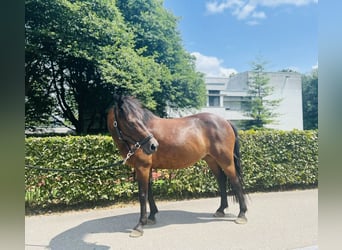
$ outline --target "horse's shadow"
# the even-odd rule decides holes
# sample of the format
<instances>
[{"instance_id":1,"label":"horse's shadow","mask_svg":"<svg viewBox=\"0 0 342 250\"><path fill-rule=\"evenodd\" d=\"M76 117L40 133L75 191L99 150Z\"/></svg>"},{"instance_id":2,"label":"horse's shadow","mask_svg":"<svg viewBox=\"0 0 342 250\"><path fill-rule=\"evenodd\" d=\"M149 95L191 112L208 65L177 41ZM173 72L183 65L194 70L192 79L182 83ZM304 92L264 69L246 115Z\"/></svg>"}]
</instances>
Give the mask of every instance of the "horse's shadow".
<instances>
[{"instance_id":1,"label":"horse's shadow","mask_svg":"<svg viewBox=\"0 0 342 250\"><path fill-rule=\"evenodd\" d=\"M132 227L136 224L139 217L139 213L131 213L129 214L108 217L87 221L56 236L49 242L49 249L54 250L60 249L69 250L79 249L92 250L94 249L99 250L106 250L110 249L110 246L95 244L84 241L84 237L89 234L104 233L127 233L127 238ZM165 211L160 211L157 218L157 223L154 225L145 226L146 230L149 228L156 228L174 224L193 224L211 222L221 220L232 221L236 220L236 216L229 214L222 218L213 217L213 215L209 213L198 213L175 210L167 210Z\"/></svg>"}]
</instances>

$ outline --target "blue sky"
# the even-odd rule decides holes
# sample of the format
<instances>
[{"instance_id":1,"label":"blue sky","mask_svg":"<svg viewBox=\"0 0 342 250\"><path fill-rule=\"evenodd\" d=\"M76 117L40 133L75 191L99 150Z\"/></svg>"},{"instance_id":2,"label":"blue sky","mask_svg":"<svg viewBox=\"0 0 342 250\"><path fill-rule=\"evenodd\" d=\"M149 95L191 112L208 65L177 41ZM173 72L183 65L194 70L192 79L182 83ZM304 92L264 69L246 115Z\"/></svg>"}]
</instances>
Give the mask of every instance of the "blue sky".
<instances>
[{"instance_id":1,"label":"blue sky","mask_svg":"<svg viewBox=\"0 0 342 250\"><path fill-rule=\"evenodd\" d=\"M289 68L302 73L310 73L313 67L317 67L318 61L318 0L164 0L164 7L180 18L178 26L185 49L196 57L197 70L205 73L209 76L221 76L228 75L232 72L243 72L251 69L251 62L255 61L257 57L261 57L267 61L266 71L276 71Z\"/></svg>"}]
</instances>

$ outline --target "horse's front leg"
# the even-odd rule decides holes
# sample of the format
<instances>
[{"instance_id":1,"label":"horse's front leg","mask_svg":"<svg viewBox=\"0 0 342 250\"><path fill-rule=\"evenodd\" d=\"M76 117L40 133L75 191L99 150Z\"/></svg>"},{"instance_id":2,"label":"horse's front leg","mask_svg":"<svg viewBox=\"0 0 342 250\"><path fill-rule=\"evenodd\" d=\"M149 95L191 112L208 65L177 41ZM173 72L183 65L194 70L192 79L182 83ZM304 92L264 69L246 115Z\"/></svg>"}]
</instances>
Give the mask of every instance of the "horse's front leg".
<instances>
[{"instance_id":1,"label":"horse's front leg","mask_svg":"<svg viewBox=\"0 0 342 250\"><path fill-rule=\"evenodd\" d=\"M152 175L150 175L150 178L148 188L148 198L150 209L150 214L147 221L147 224L152 225L154 225L156 223L155 214L158 213L158 209L155 203L152 190Z\"/></svg>"},{"instance_id":2,"label":"horse's front leg","mask_svg":"<svg viewBox=\"0 0 342 250\"><path fill-rule=\"evenodd\" d=\"M144 168L140 169L136 169L137 178L139 190L140 213L140 216L138 224L134 227L130 235L130 237L139 237L143 235L143 226L147 224L147 212L146 205L148 193L149 181L149 170ZM146 176L146 172L147 170L147 174Z\"/></svg>"}]
</instances>

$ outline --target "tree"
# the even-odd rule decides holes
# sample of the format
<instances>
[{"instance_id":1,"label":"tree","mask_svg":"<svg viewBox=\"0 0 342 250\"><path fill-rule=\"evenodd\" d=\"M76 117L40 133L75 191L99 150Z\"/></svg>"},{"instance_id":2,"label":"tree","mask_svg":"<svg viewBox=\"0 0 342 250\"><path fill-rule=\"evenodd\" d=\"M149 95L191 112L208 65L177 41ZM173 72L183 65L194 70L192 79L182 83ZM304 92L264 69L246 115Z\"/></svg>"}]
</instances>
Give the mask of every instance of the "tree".
<instances>
[{"instance_id":1,"label":"tree","mask_svg":"<svg viewBox=\"0 0 342 250\"><path fill-rule=\"evenodd\" d=\"M204 105L206 100L206 90L203 75L195 71L195 58L185 51L183 47L180 35L177 29L177 25L178 19L171 13L164 8L161 0L151 0L147 1L139 0L118 0L117 5L121 11L125 20L135 35L135 49L143 49L143 55L148 56L152 56L158 63L166 66L170 74L168 78L162 79L160 83L161 91L154 96L158 103L157 112L161 115L165 115L165 107L168 101L181 108L188 107L193 107L198 108Z\"/></svg>"},{"instance_id":2,"label":"tree","mask_svg":"<svg viewBox=\"0 0 342 250\"><path fill-rule=\"evenodd\" d=\"M267 62L260 58L257 58L256 61L252 62L252 70L251 70L248 82L248 94L250 99L249 106L247 104L246 115L252 118L252 120L247 120L243 122L243 126L247 129L257 129L264 128L264 126L273 122L274 122L278 114L273 111L279 104L281 100L279 99L275 100L268 97L273 94L273 88L269 83L269 79L265 70L265 66Z\"/></svg>"},{"instance_id":3,"label":"tree","mask_svg":"<svg viewBox=\"0 0 342 250\"><path fill-rule=\"evenodd\" d=\"M304 75L302 78L302 88L303 114L303 125L304 129L308 130L311 129L318 129L318 69L316 69L312 71L310 75Z\"/></svg>"},{"instance_id":4,"label":"tree","mask_svg":"<svg viewBox=\"0 0 342 250\"><path fill-rule=\"evenodd\" d=\"M106 130L105 111L112 99L113 92L119 91L135 95L144 101L147 107L153 109L157 106L153 96L160 91L160 80L169 77L165 66L157 64L152 57L143 56L142 52L134 48L134 35L127 28L120 12L113 1L79 1L57 0L26 0L25 5L26 12L25 19L26 41L25 45L26 95L26 126L50 123L53 118L61 122L73 125L79 134Z\"/></svg>"},{"instance_id":5,"label":"tree","mask_svg":"<svg viewBox=\"0 0 342 250\"><path fill-rule=\"evenodd\" d=\"M26 93L25 100L26 118L25 127L47 124L56 121L75 127L78 134L106 131L106 115L105 111L111 101L114 92L120 92L137 96L149 108L162 115L168 101L174 102L182 106L199 106L204 101L205 95L204 80L194 69L193 59L184 51L179 40L173 40L171 32L177 33L171 14L165 11L159 1L140 1L141 6L147 5L143 17L145 24L149 24L149 20L154 20L153 25L170 21L168 31L162 30L169 25L156 26L153 30L155 35L148 40L149 46L142 44L147 36L152 34L146 31L140 39L136 30L145 30L140 28L141 23L129 24L124 18L115 0L25 0L25 29L26 33L25 50L25 67L26 75L25 79ZM164 50L175 51L162 56ZM159 35L163 34L161 43L158 39ZM164 14L160 16L154 14L148 15L150 13ZM151 46L155 43L161 46Z\"/></svg>"}]
</instances>

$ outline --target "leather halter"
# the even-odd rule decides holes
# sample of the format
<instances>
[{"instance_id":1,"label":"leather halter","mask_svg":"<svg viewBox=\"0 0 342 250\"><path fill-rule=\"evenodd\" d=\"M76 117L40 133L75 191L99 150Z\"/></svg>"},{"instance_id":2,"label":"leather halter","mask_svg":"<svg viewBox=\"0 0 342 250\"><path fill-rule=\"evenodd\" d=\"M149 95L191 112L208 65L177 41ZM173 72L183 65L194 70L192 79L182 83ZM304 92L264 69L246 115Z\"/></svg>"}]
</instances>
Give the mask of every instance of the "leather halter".
<instances>
[{"instance_id":1,"label":"leather halter","mask_svg":"<svg viewBox=\"0 0 342 250\"><path fill-rule=\"evenodd\" d=\"M123 163L124 165L128 159L140 148L148 142L154 137L152 134L147 135L146 137L139 141L136 141L132 139L128 136L124 134L123 133L120 129L117 120L117 116L115 110L114 111L114 120L113 125L115 129L119 140L123 141L126 145L128 152L126 158ZM130 144L134 145L131 148ZM117 105L116 108L117 110Z\"/></svg>"}]
</instances>

